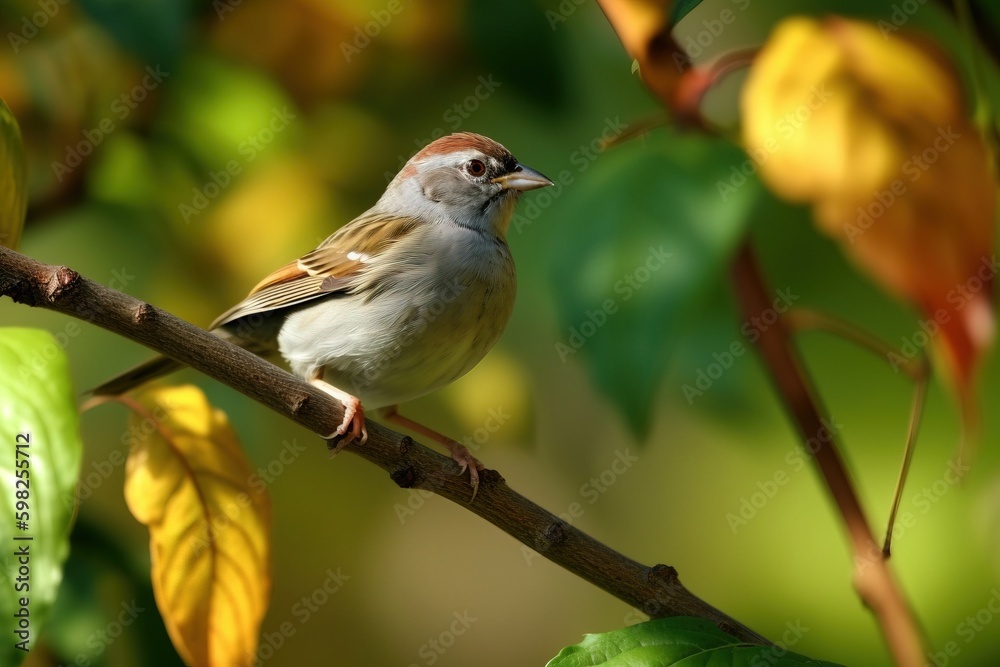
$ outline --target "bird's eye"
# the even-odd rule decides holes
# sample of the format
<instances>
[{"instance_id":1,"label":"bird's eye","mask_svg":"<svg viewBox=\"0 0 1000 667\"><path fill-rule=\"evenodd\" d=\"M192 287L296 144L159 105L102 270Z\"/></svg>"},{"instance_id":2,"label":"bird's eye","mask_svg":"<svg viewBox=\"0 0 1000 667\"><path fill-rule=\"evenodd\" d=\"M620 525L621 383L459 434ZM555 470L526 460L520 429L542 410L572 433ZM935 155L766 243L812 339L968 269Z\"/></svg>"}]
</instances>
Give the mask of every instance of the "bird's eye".
<instances>
[{"instance_id":1,"label":"bird's eye","mask_svg":"<svg viewBox=\"0 0 1000 667\"><path fill-rule=\"evenodd\" d=\"M474 159L467 163L467 170L469 174L475 177L482 177L486 172L486 166L482 160Z\"/></svg>"}]
</instances>

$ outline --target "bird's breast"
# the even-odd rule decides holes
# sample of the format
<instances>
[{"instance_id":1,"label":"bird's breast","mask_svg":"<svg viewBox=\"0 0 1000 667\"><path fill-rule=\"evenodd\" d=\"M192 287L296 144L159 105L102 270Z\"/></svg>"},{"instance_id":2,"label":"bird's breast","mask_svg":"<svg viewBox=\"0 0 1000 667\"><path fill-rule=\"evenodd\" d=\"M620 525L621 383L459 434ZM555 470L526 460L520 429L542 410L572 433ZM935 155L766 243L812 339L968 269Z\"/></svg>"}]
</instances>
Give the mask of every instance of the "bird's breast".
<instances>
[{"instance_id":1,"label":"bird's breast","mask_svg":"<svg viewBox=\"0 0 1000 667\"><path fill-rule=\"evenodd\" d=\"M370 408L405 402L452 382L472 369L500 338L512 311L516 292L514 265L508 248L502 240L485 238L477 232L463 230L420 245L434 248L433 252L417 251L399 256L394 266L369 289L352 295L327 299L288 317L278 341L284 355L298 375L309 372L301 366L324 367L329 382L358 396ZM300 361L296 369L296 350Z\"/></svg>"}]
</instances>

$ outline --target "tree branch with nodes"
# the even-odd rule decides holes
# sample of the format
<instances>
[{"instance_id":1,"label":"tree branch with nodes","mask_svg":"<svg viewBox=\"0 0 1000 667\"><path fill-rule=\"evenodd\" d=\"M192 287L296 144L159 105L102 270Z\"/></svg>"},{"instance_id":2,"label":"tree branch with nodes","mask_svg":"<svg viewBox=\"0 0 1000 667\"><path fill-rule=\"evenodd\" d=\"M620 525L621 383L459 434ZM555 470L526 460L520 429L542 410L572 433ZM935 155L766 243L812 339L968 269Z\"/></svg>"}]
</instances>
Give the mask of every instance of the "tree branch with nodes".
<instances>
[{"instance_id":1,"label":"tree branch with nodes","mask_svg":"<svg viewBox=\"0 0 1000 667\"><path fill-rule=\"evenodd\" d=\"M398 487L430 490L476 514L556 564L653 617L692 616L705 619L747 644L772 645L768 640L699 598L681 584L676 569L666 565L646 566L618 553L512 490L497 471L482 470L477 500L470 504L468 478L459 474L457 463L397 432L367 421L368 439L364 446L352 442L343 449L385 469ZM47 265L9 249L0 247L0 295L30 306L48 309L81 319L132 340L183 363L231 387L319 435L331 433L342 421L343 407L338 401L271 363L145 302L94 282L65 267Z\"/></svg>"}]
</instances>

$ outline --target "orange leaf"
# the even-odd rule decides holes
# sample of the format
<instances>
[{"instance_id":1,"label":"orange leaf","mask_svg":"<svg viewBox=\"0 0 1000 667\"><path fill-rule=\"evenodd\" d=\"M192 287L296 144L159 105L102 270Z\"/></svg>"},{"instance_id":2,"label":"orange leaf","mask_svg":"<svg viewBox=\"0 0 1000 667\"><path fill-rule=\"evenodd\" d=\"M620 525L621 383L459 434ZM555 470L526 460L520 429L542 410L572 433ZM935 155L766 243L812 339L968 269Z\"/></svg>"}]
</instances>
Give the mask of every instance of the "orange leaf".
<instances>
[{"instance_id":1,"label":"orange leaf","mask_svg":"<svg viewBox=\"0 0 1000 667\"><path fill-rule=\"evenodd\" d=\"M126 467L125 496L130 512L149 529L154 595L173 643L186 664L192 667L232 667L252 664L256 652L260 625L270 596L270 500L264 491L249 486L252 471L224 413L212 407L198 388L187 385L147 390L139 395L130 427L141 434L130 453Z\"/></svg>"},{"instance_id":2,"label":"orange leaf","mask_svg":"<svg viewBox=\"0 0 1000 667\"><path fill-rule=\"evenodd\" d=\"M741 99L744 145L759 164L760 177L782 198L811 205L818 227L840 242L847 256L889 292L921 307L924 317L902 346L905 356L914 356L931 340L941 353L967 416L973 414L971 398L974 370L993 337L992 280L998 268L993 251L997 189L985 145L966 112L959 78L945 55L929 41L900 33L886 40L873 24L839 19L791 18L778 25L753 65Z\"/></svg>"}]
</instances>

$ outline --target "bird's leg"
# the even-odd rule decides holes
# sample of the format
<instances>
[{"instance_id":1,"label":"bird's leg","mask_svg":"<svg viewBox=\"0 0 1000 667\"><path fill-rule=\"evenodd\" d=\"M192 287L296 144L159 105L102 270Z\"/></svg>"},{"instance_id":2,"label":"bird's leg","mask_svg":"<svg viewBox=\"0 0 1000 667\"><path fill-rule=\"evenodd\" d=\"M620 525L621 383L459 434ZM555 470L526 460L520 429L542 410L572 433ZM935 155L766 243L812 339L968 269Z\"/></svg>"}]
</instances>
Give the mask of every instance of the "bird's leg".
<instances>
[{"instance_id":1,"label":"bird's leg","mask_svg":"<svg viewBox=\"0 0 1000 667\"><path fill-rule=\"evenodd\" d=\"M452 458L459 464L462 474L468 469L470 476L470 482L473 490L470 503L474 501L477 493L479 482L479 471L485 468L484 464L474 457L468 448L454 440L432 429L399 414L397 406L391 406L381 409L381 417L404 428L427 437L439 443L448 449Z\"/></svg>"},{"instance_id":2,"label":"bird's leg","mask_svg":"<svg viewBox=\"0 0 1000 667\"><path fill-rule=\"evenodd\" d=\"M346 445L359 439L359 444L364 444L368 438L363 407L358 398L322 380L323 372L321 368L309 379L309 383L340 401L344 407L344 418L338 429L324 438L336 442L330 443L332 455L336 454Z\"/></svg>"}]
</instances>

